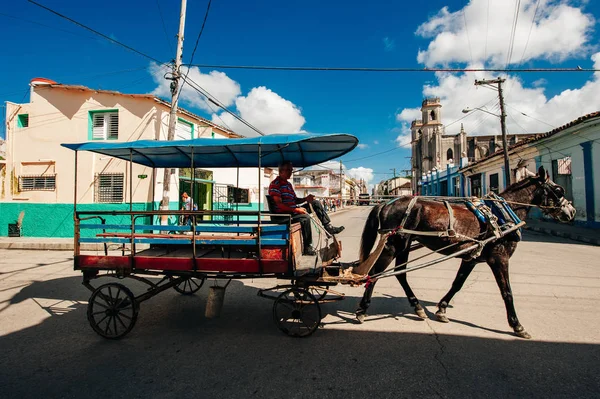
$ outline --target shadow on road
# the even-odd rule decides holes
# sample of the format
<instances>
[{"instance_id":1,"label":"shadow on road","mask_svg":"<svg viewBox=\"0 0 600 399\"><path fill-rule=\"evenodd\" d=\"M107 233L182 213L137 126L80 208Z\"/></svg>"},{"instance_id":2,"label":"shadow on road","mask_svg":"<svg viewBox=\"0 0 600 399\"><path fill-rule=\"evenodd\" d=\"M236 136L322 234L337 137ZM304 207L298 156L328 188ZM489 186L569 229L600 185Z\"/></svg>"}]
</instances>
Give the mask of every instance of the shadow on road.
<instances>
[{"instance_id":1,"label":"shadow on road","mask_svg":"<svg viewBox=\"0 0 600 399\"><path fill-rule=\"evenodd\" d=\"M137 325L129 335L120 341L108 341L94 334L87 323L85 312L89 291L82 286L80 276L34 283L24 288L12 298L11 305L28 300L50 299L73 302L65 311L53 313L39 324L1 337L0 384L4 397L119 397L257 397L261 398L330 397L543 397L596 397L600 384L597 368L600 357L599 345L525 341L514 338L490 339L451 335L369 331L369 324L339 328L334 324L327 325L308 339L294 339L283 335L273 326L270 302L256 296L256 289L234 280L229 286L221 319L208 320L203 317L207 291L205 287L196 296L186 297L170 290L142 304ZM412 310L402 298L378 297L372 307L379 312L375 317L412 315ZM326 306L325 311L353 310L356 298L349 298L344 304ZM413 322L405 317L402 322Z\"/></svg>"}]
</instances>

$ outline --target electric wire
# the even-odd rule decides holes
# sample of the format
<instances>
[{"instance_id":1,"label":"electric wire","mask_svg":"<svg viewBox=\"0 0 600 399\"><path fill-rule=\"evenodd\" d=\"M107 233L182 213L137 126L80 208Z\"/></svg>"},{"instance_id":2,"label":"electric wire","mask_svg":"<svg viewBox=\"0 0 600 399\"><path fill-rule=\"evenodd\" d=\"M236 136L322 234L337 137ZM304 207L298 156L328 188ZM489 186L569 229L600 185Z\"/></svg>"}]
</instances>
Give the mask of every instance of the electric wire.
<instances>
[{"instance_id":1,"label":"electric wire","mask_svg":"<svg viewBox=\"0 0 600 399\"><path fill-rule=\"evenodd\" d=\"M523 61L528 45L530 38L537 14L539 5L541 0L537 0L535 8L534 13L530 27L527 38L521 58L518 64L516 64L520 66Z\"/></svg>"},{"instance_id":2,"label":"electric wire","mask_svg":"<svg viewBox=\"0 0 600 399\"><path fill-rule=\"evenodd\" d=\"M163 15L160 5L160 1L158 0L156 0L156 4L158 9L160 18L161 20L164 33L167 40L167 43L171 52L174 50L172 45L169 39L169 36L167 32L166 26Z\"/></svg>"},{"instance_id":3,"label":"electric wire","mask_svg":"<svg viewBox=\"0 0 600 399\"><path fill-rule=\"evenodd\" d=\"M133 52L143 56L158 63L162 65L169 65L164 63L156 58L142 52L130 46L108 36L61 13L60 13L33 0L27 0L31 3L50 12L79 26L113 43L121 46Z\"/></svg>"},{"instance_id":4,"label":"electric wire","mask_svg":"<svg viewBox=\"0 0 600 399\"><path fill-rule=\"evenodd\" d=\"M519 15L520 11L520 0L515 0L515 10L513 20L513 22L507 55L507 59L505 69L508 69L510 62L512 58L512 54L514 49L514 43L515 41Z\"/></svg>"},{"instance_id":5,"label":"electric wire","mask_svg":"<svg viewBox=\"0 0 600 399\"><path fill-rule=\"evenodd\" d=\"M555 72L600 72L600 69L590 68L520 68L516 69L498 68L436 68L398 67L390 68L368 67L326 67L304 66L285 66L263 65L244 65L202 64L183 64L187 66L193 66L201 68L228 69L263 70L280 71L299 71L340 72L373 72L396 73L421 72L447 72L456 73L479 72L510 72L519 73L542 72L554 73Z\"/></svg>"},{"instance_id":6,"label":"electric wire","mask_svg":"<svg viewBox=\"0 0 600 399\"><path fill-rule=\"evenodd\" d=\"M190 64L193 64L193 60L201 37L205 27L209 14L212 1L213 0L209 0L207 6L207 7L202 25L198 35L192 52L190 60ZM180 88L179 93L182 91L185 84L190 71L191 66L188 66L184 80Z\"/></svg>"},{"instance_id":7,"label":"electric wire","mask_svg":"<svg viewBox=\"0 0 600 399\"><path fill-rule=\"evenodd\" d=\"M463 17L465 28L465 33L466 33L469 50L470 57L471 61L471 64L473 64L473 58L471 45L468 28L466 16L465 9L468 5L468 3L462 10Z\"/></svg>"}]
</instances>

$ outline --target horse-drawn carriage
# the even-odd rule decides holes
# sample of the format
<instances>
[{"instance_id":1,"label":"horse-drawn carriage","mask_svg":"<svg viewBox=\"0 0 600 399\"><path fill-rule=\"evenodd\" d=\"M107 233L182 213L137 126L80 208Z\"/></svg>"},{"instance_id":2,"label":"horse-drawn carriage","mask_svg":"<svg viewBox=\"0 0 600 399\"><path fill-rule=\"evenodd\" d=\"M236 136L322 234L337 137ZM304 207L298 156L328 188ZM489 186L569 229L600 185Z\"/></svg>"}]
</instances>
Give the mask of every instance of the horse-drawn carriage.
<instances>
[{"instance_id":1,"label":"horse-drawn carriage","mask_svg":"<svg viewBox=\"0 0 600 399\"><path fill-rule=\"evenodd\" d=\"M320 304L344 299L344 295L330 289L337 284L366 284L365 294L357 312L358 321L363 321L376 279L397 276L417 314L425 316L406 280L406 272L429 266L454 257L460 257L470 265L492 255L495 246L511 242L509 237L524 224L509 210L506 223L490 233L477 218L477 213L467 209L464 201L416 197L393 200L375 207L368 218L362 238L361 260L347 264L340 264L341 244L314 220L321 244L316 256L303 256L300 227L288 216L262 211L262 198L259 194L258 210L249 211L133 210L133 163L152 168L152 190L157 168L238 168L258 168L258 185L260 194L263 167L275 167L286 159L298 167L307 167L340 157L355 148L359 141L354 136L343 134L326 135L298 134L241 139L198 139L183 141L141 141L118 143L63 144L75 152L74 267L83 272L83 284L92 291L88 304L87 318L94 331L105 338L118 339L129 333L136 323L140 303L170 288L184 294L192 294L200 289L206 279L279 278L290 282L258 291L259 296L274 299L273 316L276 324L285 333L292 336L308 336L318 328L322 318ZM77 209L77 172L78 152L89 151L129 162L129 211L90 211ZM408 256L413 240L442 254L441 258L408 268ZM137 296L121 282L111 282L94 287L91 282L105 276L134 279L147 285L148 289ZM421 225L426 218L416 215L427 207L441 207L447 212L436 216L434 223ZM537 190L525 205L547 200L549 192L556 193L540 180L541 194ZM102 245L101 253L82 251L81 244ZM190 222L183 225L165 223L169 218L177 220L182 216ZM394 257L397 263L393 270L384 271ZM375 251L371 252L379 232L380 239ZM191 173L191 187L195 184L195 173ZM548 208L566 205L545 203ZM508 208L507 200L495 199ZM470 232L473 223L477 223L476 232Z\"/></svg>"}]
</instances>

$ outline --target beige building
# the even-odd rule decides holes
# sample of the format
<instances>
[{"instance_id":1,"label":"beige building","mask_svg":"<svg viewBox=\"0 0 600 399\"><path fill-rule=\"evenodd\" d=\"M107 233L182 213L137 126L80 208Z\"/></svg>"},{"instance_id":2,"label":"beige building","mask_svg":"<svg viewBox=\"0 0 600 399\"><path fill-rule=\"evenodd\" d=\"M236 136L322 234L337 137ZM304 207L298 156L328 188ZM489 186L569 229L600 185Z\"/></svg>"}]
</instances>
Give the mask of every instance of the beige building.
<instances>
[{"instance_id":1,"label":"beige building","mask_svg":"<svg viewBox=\"0 0 600 399\"><path fill-rule=\"evenodd\" d=\"M429 172L445 170L448 165L458 165L460 159L467 158L470 163L486 157L502 149L502 142L501 135L473 136L468 136L462 125L458 134L447 134L442 121L442 105L439 97L427 98L423 100L421 109L422 115L421 119L412 121L411 125L412 161L412 173L413 178L412 187L414 193L421 193L420 186L421 181ZM509 145L513 145L521 140L533 136L530 134L509 134L507 137Z\"/></svg>"},{"instance_id":2,"label":"beige building","mask_svg":"<svg viewBox=\"0 0 600 399\"><path fill-rule=\"evenodd\" d=\"M24 234L42 236L72 236L72 206L74 198L74 152L62 147L61 143L76 143L90 141L166 140L169 116L170 104L150 94L125 94L114 91L92 89L82 86L61 84L45 79L34 79L31 83L30 102L21 104L6 103L6 127L5 160L0 167L0 236L7 235L7 223L13 223L24 211ZM132 198L136 210L155 209L162 196L163 169L156 169L153 177L152 169L134 164L131 176L127 162L82 151L78 157L78 173L77 202L85 209L93 204L95 210L106 208L112 210L127 209ZM201 137L241 137L230 130L180 108L177 115L176 139L189 139ZM218 199L212 197L216 183L235 184L235 169L232 171L200 171L206 185L198 184L195 193L197 203L210 209ZM172 207L178 207L180 192L189 178L189 172L175 170L172 175L170 197ZM129 197L129 181L133 184L133 198ZM247 188L259 196L258 187Z\"/></svg>"}]
</instances>

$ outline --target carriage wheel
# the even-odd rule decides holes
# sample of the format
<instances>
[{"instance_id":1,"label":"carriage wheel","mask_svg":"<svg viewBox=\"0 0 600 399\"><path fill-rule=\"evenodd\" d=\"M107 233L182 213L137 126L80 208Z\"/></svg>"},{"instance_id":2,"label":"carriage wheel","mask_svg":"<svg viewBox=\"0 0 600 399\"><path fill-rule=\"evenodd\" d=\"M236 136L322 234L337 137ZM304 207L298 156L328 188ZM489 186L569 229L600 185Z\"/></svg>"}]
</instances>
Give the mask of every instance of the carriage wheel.
<instances>
[{"instance_id":1,"label":"carriage wheel","mask_svg":"<svg viewBox=\"0 0 600 399\"><path fill-rule=\"evenodd\" d=\"M309 291L319 302L323 300L324 300L328 293L328 292L325 288L312 286L310 288L309 286Z\"/></svg>"},{"instance_id":2,"label":"carriage wheel","mask_svg":"<svg viewBox=\"0 0 600 399\"><path fill-rule=\"evenodd\" d=\"M87 312L88 321L95 332L101 336L108 339L117 339L121 338L131 331L136 322L138 313L138 305L134 295L128 288L121 284L117 283L107 283L97 288L92 294L89 300Z\"/></svg>"},{"instance_id":3,"label":"carriage wheel","mask_svg":"<svg viewBox=\"0 0 600 399\"><path fill-rule=\"evenodd\" d=\"M191 295L195 293L200 290L204 283L205 279L203 278L195 278L191 277L184 280L178 284L173 287L176 291L183 295Z\"/></svg>"},{"instance_id":4,"label":"carriage wheel","mask_svg":"<svg viewBox=\"0 0 600 399\"><path fill-rule=\"evenodd\" d=\"M283 292L275 301L273 308L273 315L275 323L281 331L290 336L297 337L305 337L311 335L319 327L321 320L321 311L317 299L306 289L294 287Z\"/></svg>"}]
</instances>

